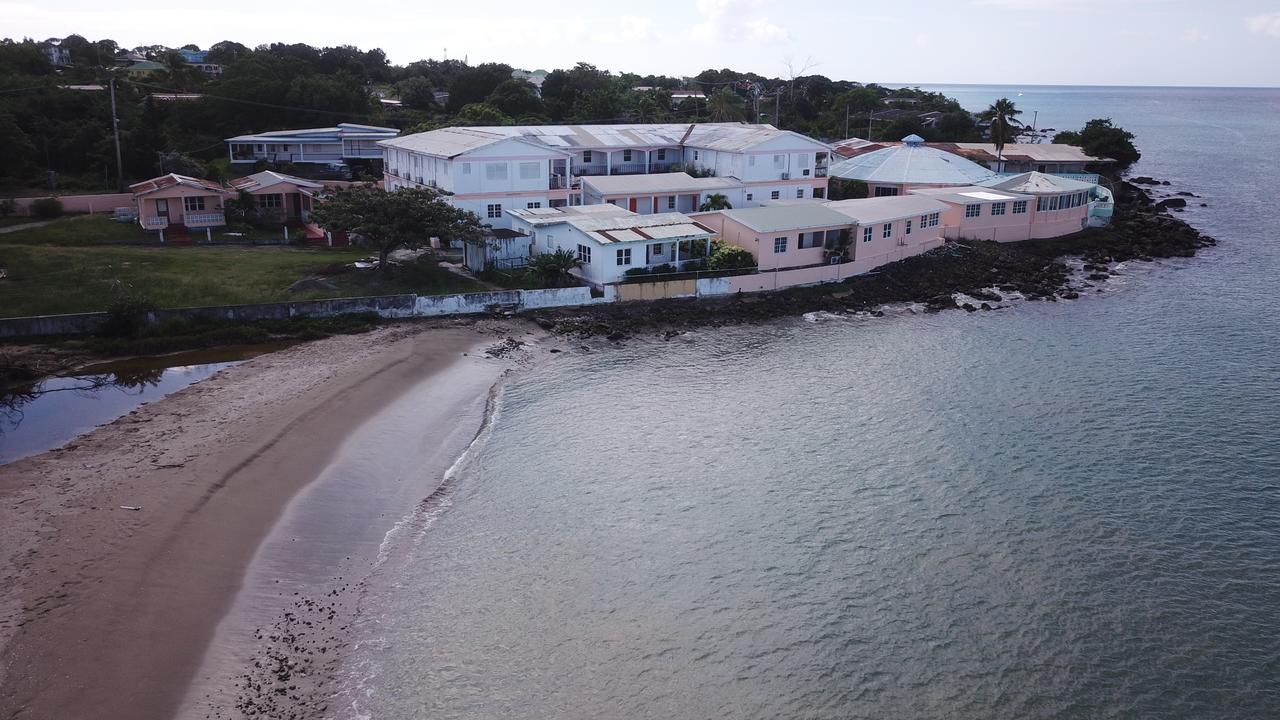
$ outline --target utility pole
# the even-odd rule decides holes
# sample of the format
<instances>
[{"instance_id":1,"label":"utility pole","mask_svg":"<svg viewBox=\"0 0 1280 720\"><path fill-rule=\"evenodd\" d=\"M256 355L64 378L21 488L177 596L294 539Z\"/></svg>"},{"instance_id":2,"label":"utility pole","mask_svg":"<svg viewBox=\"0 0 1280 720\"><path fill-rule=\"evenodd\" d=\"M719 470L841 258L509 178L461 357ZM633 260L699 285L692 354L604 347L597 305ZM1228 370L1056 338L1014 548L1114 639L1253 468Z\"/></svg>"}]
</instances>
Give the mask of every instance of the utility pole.
<instances>
[{"instance_id":1,"label":"utility pole","mask_svg":"<svg viewBox=\"0 0 1280 720\"><path fill-rule=\"evenodd\" d=\"M850 137L849 133L850 111L850 106L847 102L846 107L846 111L845 128L843 137L846 139Z\"/></svg>"},{"instance_id":2,"label":"utility pole","mask_svg":"<svg viewBox=\"0 0 1280 720\"><path fill-rule=\"evenodd\" d=\"M780 129L780 100L781 90L779 89L775 95L775 108L774 125Z\"/></svg>"},{"instance_id":3,"label":"utility pole","mask_svg":"<svg viewBox=\"0 0 1280 720\"><path fill-rule=\"evenodd\" d=\"M116 159L117 179L117 191L124 192L122 160L119 133L115 89L115 79L113 76L109 81L113 132Z\"/></svg>"},{"instance_id":4,"label":"utility pole","mask_svg":"<svg viewBox=\"0 0 1280 720\"><path fill-rule=\"evenodd\" d=\"M868 122L867 140L870 142L872 139L872 126L874 111L869 111Z\"/></svg>"}]
</instances>

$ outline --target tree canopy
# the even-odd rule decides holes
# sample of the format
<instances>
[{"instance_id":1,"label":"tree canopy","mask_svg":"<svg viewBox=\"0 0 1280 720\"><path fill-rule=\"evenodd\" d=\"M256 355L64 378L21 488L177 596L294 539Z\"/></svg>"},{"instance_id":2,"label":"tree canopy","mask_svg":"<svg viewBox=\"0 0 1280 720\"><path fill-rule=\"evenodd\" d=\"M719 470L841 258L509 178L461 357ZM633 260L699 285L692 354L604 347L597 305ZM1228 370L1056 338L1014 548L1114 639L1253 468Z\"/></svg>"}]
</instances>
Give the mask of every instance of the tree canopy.
<instances>
[{"instance_id":1,"label":"tree canopy","mask_svg":"<svg viewBox=\"0 0 1280 720\"><path fill-rule=\"evenodd\" d=\"M478 215L452 206L439 192L424 188L408 188L390 191L377 187L356 185L339 191L313 208L312 217L322 227L331 231L345 231L356 241L379 252L380 271L389 271L388 256L399 248L416 248L428 244L432 236L447 241L457 239L476 242L484 230Z\"/></svg>"},{"instance_id":2,"label":"tree canopy","mask_svg":"<svg viewBox=\"0 0 1280 720\"><path fill-rule=\"evenodd\" d=\"M1080 146L1087 154L1097 157L1109 158L1116 161L1118 170L1127 167L1140 159L1141 153L1133 144L1134 134L1114 125L1110 118L1089 120L1081 131L1066 131L1058 133L1054 138L1054 142Z\"/></svg>"}]
</instances>

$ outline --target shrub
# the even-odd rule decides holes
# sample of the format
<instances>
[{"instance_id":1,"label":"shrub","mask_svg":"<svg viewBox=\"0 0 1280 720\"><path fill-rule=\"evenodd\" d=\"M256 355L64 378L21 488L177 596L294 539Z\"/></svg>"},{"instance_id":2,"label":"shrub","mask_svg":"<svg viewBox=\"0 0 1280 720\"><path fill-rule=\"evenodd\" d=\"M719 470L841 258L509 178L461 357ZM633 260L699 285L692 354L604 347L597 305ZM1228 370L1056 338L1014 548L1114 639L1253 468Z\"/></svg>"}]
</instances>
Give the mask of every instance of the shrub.
<instances>
[{"instance_id":1,"label":"shrub","mask_svg":"<svg viewBox=\"0 0 1280 720\"><path fill-rule=\"evenodd\" d=\"M746 249L718 241L709 260L709 265L712 270L721 270L754 268L757 264L753 255Z\"/></svg>"},{"instance_id":2,"label":"shrub","mask_svg":"<svg viewBox=\"0 0 1280 720\"><path fill-rule=\"evenodd\" d=\"M33 215L40 218L49 219L58 217L63 214L63 205L58 198L49 197L47 198L40 198L32 202L31 209Z\"/></svg>"},{"instance_id":3,"label":"shrub","mask_svg":"<svg viewBox=\"0 0 1280 720\"><path fill-rule=\"evenodd\" d=\"M130 294L123 294L113 301L107 310L107 317L104 321L99 331L102 336L110 338L133 337L139 334L147 324L147 315L156 308L155 304L146 298Z\"/></svg>"}]
</instances>

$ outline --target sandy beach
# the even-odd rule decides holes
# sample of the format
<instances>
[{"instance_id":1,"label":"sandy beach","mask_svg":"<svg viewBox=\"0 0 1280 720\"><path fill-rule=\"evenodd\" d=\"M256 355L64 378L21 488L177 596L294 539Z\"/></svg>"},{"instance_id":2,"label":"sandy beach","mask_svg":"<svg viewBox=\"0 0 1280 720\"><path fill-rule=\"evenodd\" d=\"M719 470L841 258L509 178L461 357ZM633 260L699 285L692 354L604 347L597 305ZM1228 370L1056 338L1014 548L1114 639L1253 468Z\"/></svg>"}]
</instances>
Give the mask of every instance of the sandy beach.
<instances>
[{"instance_id":1,"label":"sandy beach","mask_svg":"<svg viewBox=\"0 0 1280 720\"><path fill-rule=\"evenodd\" d=\"M512 334L531 340L531 326L483 322L406 324L304 344L246 362L133 412L65 446L0 468L0 718L150 718L230 716L250 677L237 689L229 681L257 648L246 648L240 638L259 631L299 590L264 589L282 581L302 590L321 579L334 580L323 614L334 617L331 605L354 573L372 563L381 538L439 483L449 465L480 428L491 387L536 352L484 353ZM369 456L386 457L408 424L419 434L412 467L360 474ZM291 602L319 613L321 603L308 599ZM377 502L351 503L362 495Z\"/></svg>"}]
</instances>

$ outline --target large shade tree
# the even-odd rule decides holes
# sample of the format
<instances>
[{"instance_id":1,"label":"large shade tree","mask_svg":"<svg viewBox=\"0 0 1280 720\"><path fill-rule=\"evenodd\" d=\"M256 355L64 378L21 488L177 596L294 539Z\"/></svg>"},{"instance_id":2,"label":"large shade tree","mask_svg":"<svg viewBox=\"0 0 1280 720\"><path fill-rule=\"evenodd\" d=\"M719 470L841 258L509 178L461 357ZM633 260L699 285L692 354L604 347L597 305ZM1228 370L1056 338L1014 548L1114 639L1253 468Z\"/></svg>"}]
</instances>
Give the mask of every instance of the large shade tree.
<instances>
[{"instance_id":1,"label":"large shade tree","mask_svg":"<svg viewBox=\"0 0 1280 720\"><path fill-rule=\"evenodd\" d=\"M428 244L432 236L447 241L457 239L474 242L481 238L484 228L478 216L449 204L441 193L425 188L407 188L391 191L369 186L354 186L340 191L312 209L312 218L327 230L348 232L354 240L379 252L380 271L388 272L388 256L399 248L416 248Z\"/></svg>"}]
</instances>

